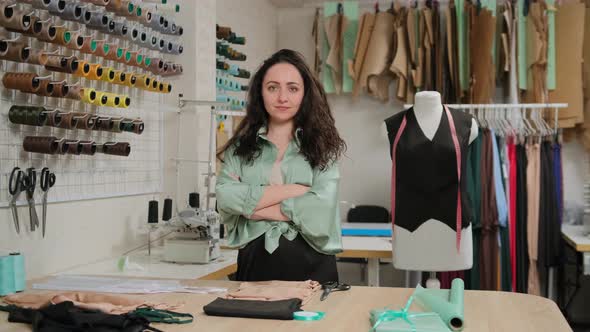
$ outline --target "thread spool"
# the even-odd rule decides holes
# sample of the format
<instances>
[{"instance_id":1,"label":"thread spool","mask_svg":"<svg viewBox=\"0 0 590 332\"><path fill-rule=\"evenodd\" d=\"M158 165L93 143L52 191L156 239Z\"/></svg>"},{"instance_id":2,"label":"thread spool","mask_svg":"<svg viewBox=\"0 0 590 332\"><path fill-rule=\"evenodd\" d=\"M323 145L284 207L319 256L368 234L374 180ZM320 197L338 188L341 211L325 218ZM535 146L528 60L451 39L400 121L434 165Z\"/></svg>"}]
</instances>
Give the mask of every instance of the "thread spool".
<instances>
[{"instance_id":1,"label":"thread spool","mask_svg":"<svg viewBox=\"0 0 590 332\"><path fill-rule=\"evenodd\" d=\"M167 197L164 201L164 204L162 218L163 221L168 221L171 219L172 215L172 199L168 198Z\"/></svg>"},{"instance_id":2,"label":"thread spool","mask_svg":"<svg viewBox=\"0 0 590 332\"><path fill-rule=\"evenodd\" d=\"M103 74L101 78L104 81L111 83L115 80L116 71L111 67L103 67Z\"/></svg>"},{"instance_id":3,"label":"thread spool","mask_svg":"<svg viewBox=\"0 0 590 332\"><path fill-rule=\"evenodd\" d=\"M141 89L145 90L149 90L150 88L151 78L147 75L143 74L145 75L137 75L136 78L137 80L135 86Z\"/></svg>"},{"instance_id":4,"label":"thread spool","mask_svg":"<svg viewBox=\"0 0 590 332\"><path fill-rule=\"evenodd\" d=\"M3 296L15 293L16 291L14 266L15 266L13 258L10 256L0 256L0 296Z\"/></svg>"},{"instance_id":5,"label":"thread spool","mask_svg":"<svg viewBox=\"0 0 590 332\"><path fill-rule=\"evenodd\" d=\"M127 72L126 74L125 72L125 78L124 85L130 87L135 87L137 82L137 78L135 74L131 72Z\"/></svg>"},{"instance_id":6,"label":"thread spool","mask_svg":"<svg viewBox=\"0 0 590 332\"><path fill-rule=\"evenodd\" d=\"M97 98L97 94L95 90L91 88L84 88L82 89L81 90L81 99L84 103L93 104Z\"/></svg>"},{"instance_id":7,"label":"thread spool","mask_svg":"<svg viewBox=\"0 0 590 332\"><path fill-rule=\"evenodd\" d=\"M167 52L169 53L179 55L177 54L182 54L183 50L183 46L179 44L170 42L168 42L167 48Z\"/></svg>"},{"instance_id":8,"label":"thread spool","mask_svg":"<svg viewBox=\"0 0 590 332\"><path fill-rule=\"evenodd\" d=\"M172 89L172 85L170 83L164 82L166 83L161 83L159 89L161 93L171 93Z\"/></svg>"},{"instance_id":9,"label":"thread spool","mask_svg":"<svg viewBox=\"0 0 590 332\"><path fill-rule=\"evenodd\" d=\"M114 28L112 32L113 34L117 36L126 37L128 33L128 29L127 25L123 22L116 21L115 23L114 21Z\"/></svg>"},{"instance_id":10,"label":"thread spool","mask_svg":"<svg viewBox=\"0 0 590 332\"><path fill-rule=\"evenodd\" d=\"M73 2L68 2L66 4L63 12L58 15L64 20L73 21L79 22L82 16L83 12L83 8L80 4Z\"/></svg>"},{"instance_id":11,"label":"thread spool","mask_svg":"<svg viewBox=\"0 0 590 332\"><path fill-rule=\"evenodd\" d=\"M93 102L94 105L101 106L106 106L109 100L108 101L108 97L105 92L97 91L96 92L96 97L94 101Z\"/></svg>"},{"instance_id":12,"label":"thread spool","mask_svg":"<svg viewBox=\"0 0 590 332\"><path fill-rule=\"evenodd\" d=\"M68 45L70 42L72 37L71 32L67 31L65 27L56 27L56 37L53 41L53 43L64 46Z\"/></svg>"},{"instance_id":13,"label":"thread spool","mask_svg":"<svg viewBox=\"0 0 590 332\"><path fill-rule=\"evenodd\" d=\"M131 100L129 96L125 95L120 95L120 101L117 105L117 107L122 108L127 108L130 106L131 102Z\"/></svg>"},{"instance_id":14,"label":"thread spool","mask_svg":"<svg viewBox=\"0 0 590 332\"><path fill-rule=\"evenodd\" d=\"M72 74L77 77L86 77L90 72L90 64L83 60L79 60L78 62L78 66L77 70Z\"/></svg>"},{"instance_id":15,"label":"thread spool","mask_svg":"<svg viewBox=\"0 0 590 332\"><path fill-rule=\"evenodd\" d=\"M115 77L112 83L122 85L126 84L125 83L126 75L127 74L119 70L116 70L115 73Z\"/></svg>"},{"instance_id":16,"label":"thread spool","mask_svg":"<svg viewBox=\"0 0 590 332\"><path fill-rule=\"evenodd\" d=\"M110 45L104 40L94 40L90 43L93 43L91 47L94 51L94 55L101 57L107 57L109 53L110 49Z\"/></svg>"},{"instance_id":17,"label":"thread spool","mask_svg":"<svg viewBox=\"0 0 590 332\"><path fill-rule=\"evenodd\" d=\"M200 207L200 194L197 192L191 192L193 193L189 193L189 206L195 209L199 209Z\"/></svg>"},{"instance_id":18,"label":"thread spool","mask_svg":"<svg viewBox=\"0 0 590 332\"><path fill-rule=\"evenodd\" d=\"M149 200L148 217L148 223L158 223L158 201L152 200L150 202Z\"/></svg>"},{"instance_id":19,"label":"thread spool","mask_svg":"<svg viewBox=\"0 0 590 332\"><path fill-rule=\"evenodd\" d=\"M103 70L100 64L96 63L98 64L89 64L90 68L90 72L84 77L91 80L100 80L103 74Z\"/></svg>"}]
</instances>

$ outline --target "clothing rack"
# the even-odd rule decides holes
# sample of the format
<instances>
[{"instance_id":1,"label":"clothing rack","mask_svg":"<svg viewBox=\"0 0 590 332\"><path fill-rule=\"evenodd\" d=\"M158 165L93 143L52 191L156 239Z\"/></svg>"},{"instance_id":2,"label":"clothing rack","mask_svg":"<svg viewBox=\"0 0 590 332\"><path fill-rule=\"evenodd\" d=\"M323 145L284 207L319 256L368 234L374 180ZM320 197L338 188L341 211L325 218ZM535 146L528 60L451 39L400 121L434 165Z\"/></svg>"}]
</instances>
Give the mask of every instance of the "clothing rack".
<instances>
[{"instance_id":1,"label":"clothing rack","mask_svg":"<svg viewBox=\"0 0 590 332\"><path fill-rule=\"evenodd\" d=\"M482 109L487 110L511 110L516 109L520 110L535 109L552 109L554 113L554 128L556 132L558 128L559 109L568 108L568 103L519 103L517 104L444 104L451 108L463 110L478 110ZM404 109L407 109L413 106L413 104L404 104Z\"/></svg>"}]
</instances>

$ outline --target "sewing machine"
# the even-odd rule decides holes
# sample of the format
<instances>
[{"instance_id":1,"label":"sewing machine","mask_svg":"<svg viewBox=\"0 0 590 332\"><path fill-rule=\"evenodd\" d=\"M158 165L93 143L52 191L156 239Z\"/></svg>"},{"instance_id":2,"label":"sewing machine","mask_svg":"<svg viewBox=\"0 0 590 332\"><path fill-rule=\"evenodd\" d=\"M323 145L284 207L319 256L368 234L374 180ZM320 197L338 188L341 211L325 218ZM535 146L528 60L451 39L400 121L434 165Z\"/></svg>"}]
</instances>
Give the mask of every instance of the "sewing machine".
<instances>
[{"instance_id":1,"label":"sewing machine","mask_svg":"<svg viewBox=\"0 0 590 332\"><path fill-rule=\"evenodd\" d=\"M199 208L191 208L179 212L177 217L168 224L176 229L173 237L165 240L164 245L164 261L179 263L191 263L206 264L220 257L220 217L214 210L203 210Z\"/></svg>"}]
</instances>

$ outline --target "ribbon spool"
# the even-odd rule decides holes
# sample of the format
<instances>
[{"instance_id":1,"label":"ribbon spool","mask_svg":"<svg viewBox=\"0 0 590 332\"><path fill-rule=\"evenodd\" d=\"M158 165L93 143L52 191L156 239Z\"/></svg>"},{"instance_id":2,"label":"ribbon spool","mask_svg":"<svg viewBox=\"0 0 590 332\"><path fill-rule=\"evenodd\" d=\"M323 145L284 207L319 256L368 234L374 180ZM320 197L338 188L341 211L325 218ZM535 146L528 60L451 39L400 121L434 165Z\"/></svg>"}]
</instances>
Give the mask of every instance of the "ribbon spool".
<instances>
[{"instance_id":1,"label":"ribbon spool","mask_svg":"<svg viewBox=\"0 0 590 332\"><path fill-rule=\"evenodd\" d=\"M94 89L90 88L84 88L82 89L81 90L81 99L84 103L93 104L97 98L97 93Z\"/></svg>"},{"instance_id":2,"label":"ribbon spool","mask_svg":"<svg viewBox=\"0 0 590 332\"><path fill-rule=\"evenodd\" d=\"M294 320L305 321L314 321L321 320L325 315L325 313L323 312L302 311L301 311L297 311L293 313L293 318Z\"/></svg>"}]
</instances>

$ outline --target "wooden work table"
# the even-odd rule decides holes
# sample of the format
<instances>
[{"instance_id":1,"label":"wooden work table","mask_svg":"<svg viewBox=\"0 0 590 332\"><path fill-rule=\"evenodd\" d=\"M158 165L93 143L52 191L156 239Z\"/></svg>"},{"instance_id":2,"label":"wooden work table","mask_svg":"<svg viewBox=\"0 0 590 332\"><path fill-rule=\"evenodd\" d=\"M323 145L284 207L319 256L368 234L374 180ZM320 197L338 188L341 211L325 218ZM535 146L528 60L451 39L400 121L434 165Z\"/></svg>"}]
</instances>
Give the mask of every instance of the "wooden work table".
<instances>
[{"instance_id":1,"label":"wooden work table","mask_svg":"<svg viewBox=\"0 0 590 332\"><path fill-rule=\"evenodd\" d=\"M327 314L322 321L287 321L218 317L207 316L203 312L202 307L215 299L218 295L182 294L157 294L141 296L151 302L185 303L179 311L192 313L195 317L194 323L185 325L176 325L154 324L154 327L170 332L181 331L254 331L259 332L276 331L368 331L371 327L369 321L369 310L386 307L397 310L404 305L413 289L354 286L351 290L344 292L334 292L324 301L319 300L320 292L316 293L304 310L323 311ZM544 298L523 294L482 291L465 291L465 332L542 331L572 331L554 302ZM28 325L7 323L7 313L0 312L0 332L18 332L31 330ZM211 286L233 288L239 283L227 281L216 281L197 280L185 282L193 286ZM413 306L413 310L420 310Z\"/></svg>"}]
</instances>

